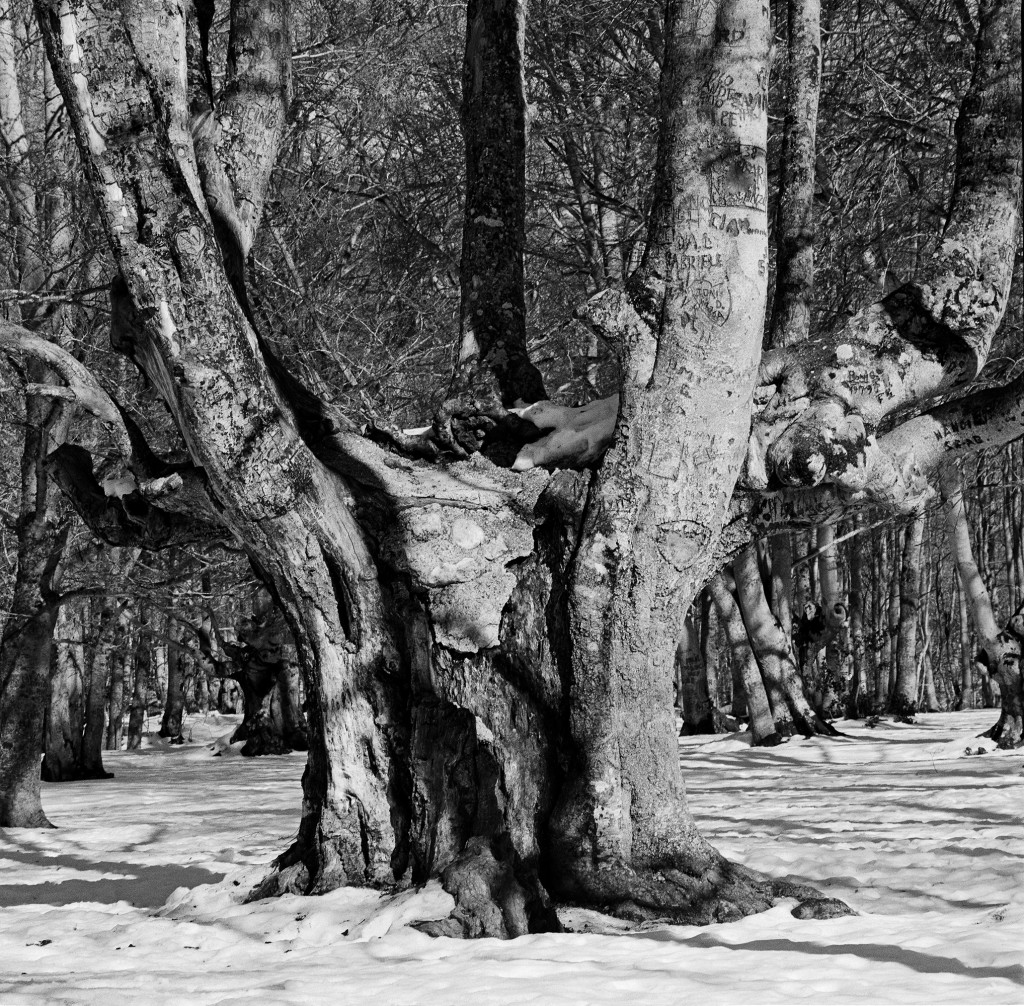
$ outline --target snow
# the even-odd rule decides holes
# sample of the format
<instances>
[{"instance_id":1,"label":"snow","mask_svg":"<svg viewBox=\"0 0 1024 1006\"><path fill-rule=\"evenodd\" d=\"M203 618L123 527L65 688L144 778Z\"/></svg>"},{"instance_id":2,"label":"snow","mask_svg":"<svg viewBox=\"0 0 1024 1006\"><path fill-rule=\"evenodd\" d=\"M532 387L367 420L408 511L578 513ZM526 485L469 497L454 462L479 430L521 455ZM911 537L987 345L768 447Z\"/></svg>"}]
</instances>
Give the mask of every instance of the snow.
<instances>
[{"instance_id":1,"label":"snow","mask_svg":"<svg viewBox=\"0 0 1024 1006\"><path fill-rule=\"evenodd\" d=\"M692 806L706 833L731 857L774 876L809 882L856 908L858 915L826 921L796 920L789 901L739 922L702 928L655 926L636 933L595 912L565 911L564 920L587 932L470 942L426 937L408 923L447 915L451 899L435 884L391 898L351 888L316 898L287 897L246 906L240 901L273 855L287 847L298 822L303 755L243 760L224 742L237 717L192 718L192 745L106 754L114 780L44 786L44 804L58 831L0 831L0 1002L6 1006L55 1003L240 1004L537 1004L556 1004L879 1003L1024 1003L1024 830L1021 819L1024 753L996 751L977 735L994 721L995 712L922 715L916 725L841 723L842 739L795 740L774 749L750 749L746 735L685 738L680 748Z\"/></svg>"}]
</instances>

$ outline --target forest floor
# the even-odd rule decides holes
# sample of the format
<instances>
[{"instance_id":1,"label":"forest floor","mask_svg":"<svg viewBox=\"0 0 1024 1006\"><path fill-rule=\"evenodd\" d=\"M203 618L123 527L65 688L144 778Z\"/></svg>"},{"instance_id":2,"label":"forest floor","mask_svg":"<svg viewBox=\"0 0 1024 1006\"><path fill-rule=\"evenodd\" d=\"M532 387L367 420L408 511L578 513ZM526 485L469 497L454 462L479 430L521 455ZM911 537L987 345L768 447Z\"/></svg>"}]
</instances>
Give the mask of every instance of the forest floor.
<instances>
[{"instance_id":1,"label":"forest floor","mask_svg":"<svg viewBox=\"0 0 1024 1006\"><path fill-rule=\"evenodd\" d=\"M449 1006L593 1004L842 1003L1024 1003L1024 752L997 752L977 737L997 716L995 712L922 715L916 725L839 723L845 738L794 741L772 750L751 750L744 735L684 738L680 749L693 809L706 832L728 856L774 876L812 883L858 910L856 916L826 921L796 920L788 901L757 917L704 928L659 926L626 934L596 912L568 911L564 919L586 933L529 936L512 942L431 939L407 923L446 915L450 899L435 885L390 899L350 888L317 898L288 897L246 906L239 902L273 855L286 847L298 821L303 755L245 760L228 751L216 758L204 742L230 729L232 717L191 718L192 745L105 755L114 780L44 786L44 804L58 831L0 831L0 1003L207 1004L324 1003Z\"/></svg>"}]
</instances>

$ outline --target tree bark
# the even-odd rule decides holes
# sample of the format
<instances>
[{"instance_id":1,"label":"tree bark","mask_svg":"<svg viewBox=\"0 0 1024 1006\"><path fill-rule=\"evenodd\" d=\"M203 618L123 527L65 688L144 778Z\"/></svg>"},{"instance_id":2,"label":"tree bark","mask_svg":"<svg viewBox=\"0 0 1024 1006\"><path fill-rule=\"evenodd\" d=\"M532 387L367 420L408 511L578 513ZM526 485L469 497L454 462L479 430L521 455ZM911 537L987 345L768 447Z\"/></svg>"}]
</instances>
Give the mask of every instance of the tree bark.
<instances>
[{"instance_id":1,"label":"tree bark","mask_svg":"<svg viewBox=\"0 0 1024 1006\"><path fill-rule=\"evenodd\" d=\"M124 690L127 669L129 665L131 651L129 641L125 635L113 654L108 697L108 716L105 746L106 750L120 750L123 736Z\"/></svg>"},{"instance_id":2,"label":"tree bark","mask_svg":"<svg viewBox=\"0 0 1024 1006\"><path fill-rule=\"evenodd\" d=\"M899 615L896 654L896 681L890 697L889 709L899 718L908 719L917 712L918 672L918 628L920 601L921 555L925 518L923 514L914 518L906 528L899 581Z\"/></svg>"},{"instance_id":3,"label":"tree bark","mask_svg":"<svg viewBox=\"0 0 1024 1006\"><path fill-rule=\"evenodd\" d=\"M132 664L133 683L132 698L130 706L126 750L136 750L141 748L144 728L148 712L148 697L151 672L152 649L148 635L144 632L140 632L134 648Z\"/></svg>"},{"instance_id":4,"label":"tree bark","mask_svg":"<svg viewBox=\"0 0 1024 1006\"><path fill-rule=\"evenodd\" d=\"M42 775L44 781L58 782L81 778L82 742L85 719L84 699L86 662L84 634L86 630L81 605L63 605L54 628L60 638L55 648L51 679Z\"/></svg>"},{"instance_id":5,"label":"tree bark","mask_svg":"<svg viewBox=\"0 0 1024 1006\"><path fill-rule=\"evenodd\" d=\"M676 650L676 672L679 683L680 701L683 717L682 734L716 734L716 707L709 692L707 672L700 643L700 633L694 622L692 610L684 620L682 636Z\"/></svg>"},{"instance_id":6,"label":"tree bark","mask_svg":"<svg viewBox=\"0 0 1024 1006\"><path fill-rule=\"evenodd\" d=\"M795 730L808 737L815 734L834 735L838 732L815 713L805 697L790 639L785 635L770 609L765 596L755 549L749 546L736 559L733 566L736 583L737 599L751 645L769 689L769 697L780 696L773 701L772 710L778 732L786 737L794 731L786 723L787 713Z\"/></svg>"},{"instance_id":7,"label":"tree bark","mask_svg":"<svg viewBox=\"0 0 1024 1006\"><path fill-rule=\"evenodd\" d=\"M863 522L861 518L855 517L855 530L859 531L849 552L850 586L850 636L852 667L852 674L849 688L847 692L846 713L849 718L856 718L866 715L870 708L870 698L867 687L866 658L866 645L864 629L864 609L868 600L865 589L863 571L863 549L866 543L863 533Z\"/></svg>"},{"instance_id":8,"label":"tree bark","mask_svg":"<svg viewBox=\"0 0 1024 1006\"><path fill-rule=\"evenodd\" d=\"M524 284L526 133L527 108L523 57L525 0L470 0L468 5L461 117L466 159L466 196L461 265L460 350L457 390L472 386L479 395L494 380L501 406L534 402L547 397L538 369L528 360Z\"/></svg>"},{"instance_id":9,"label":"tree bark","mask_svg":"<svg viewBox=\"0 0 1024 1006\"><path fill-rule=\"evenodd\" d=\"M767 7L743 1L667 5L655 198L645 258L627 293L606 290L584 308L587 321L618 338L624 382L616 409L596 408L611 443L598 472L549 478L524 463L507 472L478 458L430 466L387 455L362 439L297 383L257 333L234 262L258 223L265 163L220 157L217 141L192 140L186 71L195 77L197 46L180 8L120 7L84 26L64 7L39 0L40 22L122 281L114 338L146 374L185 440L211 521L243 548L289 622L304 671L310 707L310 753L298 839L259 894L290 888L316 893L346 882L390 887L439 876L456 901L455 913L437 931L507 936L557 926L547 892L634 918L729 919L767 906L782 888L727 863L701 837L686 806L671 707L673 656L683 614L715 567L731 496L743 462L759 483L815 485L833 475L846 487L867 449L853 419L835 443L850 454L840 467L830 446L823 477L811 452L839 426L831 350L814 346L800 360L821 363L810 382L828 401L793 420L790 382L766 425L799 424L771 457L750 448L750 421L767 286ZM937 391L961 386L964 356L980 360L1000 311L1002 266L985 258L977 331L941 341L948 351L934 367L900 329L955 271L950 263L882 312L871 361L863 338L839 380L914 378L867 416L870 424ZM758 655L775 650L781 683L795 678L789 643L771 618L753 551L753 567L736 572L744 616ZM273 4L266 19L239 20L272 80L287 78L287 55L269 41L287 34L286 16ZM244 228L227 226L214 199L221 174L257 195ZM183 483L148 477L139 497L186 512ZM275 104L272 121L248 133L256 148L279 144L284 114ZM521 52L479 45L478 58L521 67ZM1016 218L1012 206L993 228L999 250ZM473 6L466 36L470 50L484 9ZM513 225L485 208L472 222ZM259 109L278 91L269 87L252 96ZM232 117L245 120L244 87ZM1003 170L992 203L1002 210ZM875 315L850 323L862 335ZM494 13L520 19L514 4Z\"/></svg>"},{"instance_id":10,"label":"tree bark","mask_svg":"<svg viewBox=\"0 0 1024 1006\"><path fill-rule=\"evenodd\" d=\"M48 700L53 631L57 615L55 580L68 531L59 516L57 491L46 477L44 462L49 449L63 438L69 409L39 394L25 395L25 435L20 465L21 489L16 535L18 560L10 612L0 637L0 827L44 827L49 825L40 801L40 756L43 744L45 712ZM30 175L30 144L24 127L17 73L16 44L11 10L0 11L0 137L6 152L6 190L14 232L19 288L27 292L41 292L47 281L39 245L40 229L36 195ZM32 359L25 370L28 383L43 386L52 378L40 362ZM16 305L14 322L22 320Z\"/></svg>"},{"instance_id":11,"label":"tree bark","mask_svg":"<svg viewBox=\"0 0 1024 1006\"><path fill-rule=\"evenodd\" d=\"M86 718L82 741L82 754L81 765L83 778L108 778L113 776L103 768L102 751L104 743L105 709L107 698L107 683L112 647L111 633L116 622L113 605L105 598L102 604L94 607L94 612L98 607L99 615L94 629L95 643L89 662L86 701Z\"/></svg>"},{"instance_id":12,"label":"tree bark","mask_svg":"<svg viewBox=\"0 0 1024 1006\"><path fill-rule=\"evenodd\" d=\"M779 190L777 262L776 269L777 283L773 306L772 347L782 347L801 342L809 337L814 286L814 206L817 122L821 71L820 0L787 0L788 52L786 79L787 96Z\"/></svg>"},{"instance_id":13,"label":"tree bark","mask_svg":"<svg viewBox=\"0 0 1024 1006\"><path fill-rule=\"evenodd\" d=\"M725 584L721 574L717 574L709 583L709 590L717 607L730 649L730 657L739 674L745 695L753 746L772 746L781 742L783 738L777 730L760 671L748 638L742 615L730 590Z\"/></svg>"},{"instance_id":14,"label":"tree bark","mask_svg":"<svg viewBox=\"0 0 1024 1006\"><path fill-rule=\"evenodd\" d=\"M845 684L844 670L849 649L849 609L842 599L834 527L830 524L821 524L817 531L818 565L825 627L824 644L825 656L823 672L819 669L817 713L823 717L836 715Z\"/></svg>"},{"instance_id":15,"label":"tree bark","mask_svg":"<svg viewBox=\"0 0 1024 1006\"><path fill-rule=\"evenodd\" d=\"M981 647L990 652L990 658L995 662L994 645L999 633L990 597L974 557L960 471L956 466L951 465L941 483L941 487L944 504L946 536L956 564L961 586L961 595L968 606Z\"/></svg>"},{"instance_id":16,"label":"tree bark","mask_svg":"<svg viewBox=\"0 0 1024 1006\"><path fill-rule=\"evenodd\" d=\"M185 705L185 679L183 654L174 638L172 629L172 637L167 646L167 675L166 702L159 732L159 736L170 739L171 744L183 744L182 723Z\"/></svg>"}]
</instances>

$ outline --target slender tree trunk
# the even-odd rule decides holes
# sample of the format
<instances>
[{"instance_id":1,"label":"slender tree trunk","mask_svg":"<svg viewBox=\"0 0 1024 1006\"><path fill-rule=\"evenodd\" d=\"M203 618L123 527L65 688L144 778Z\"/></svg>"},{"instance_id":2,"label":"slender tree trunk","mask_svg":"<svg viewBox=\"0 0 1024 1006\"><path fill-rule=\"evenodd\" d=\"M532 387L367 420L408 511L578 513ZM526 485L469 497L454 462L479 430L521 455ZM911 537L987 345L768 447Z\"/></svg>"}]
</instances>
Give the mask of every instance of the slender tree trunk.
<instances>
[{"instance_id":1,"label":"slender tree trunk","mask_svg":"<svg viewBox=\"0 0 1024 1006\"><path fill-rule=\"evenodd\" d=\"M899 655L898 640L900 621L900 590L903 574L903 566L905 547L901 549L899 544L901 538L899 529L894 527L888 530L889 540L889 552L892 559L892 566L886 571L889 589L887 615L889 644L888 649L887 679L885 691L887 705L891 708L897 680Z\"/></svg>"},{"instance_id":2,"label":"slender tree trunk","mask_svg":"<svg viewBox=\"0 0 1024 1006\"><path fill-rule=\"evenodd\" d=\"M185 704L185 684L183 655L179 647L173 642L167 646L167 682L165 707L158 736L170 739L172 744L184 744L182 733L182 722Z\"/></svg>"},{"instance_id":3,"label":"slender tree trunk","mask_svg":"<svg viewBox=\"0 0 1024 1006\"><path fill-rule=\"evenodd\" d=\"M721 574L717 574L709 583L708 589L718 610L720 622L724 629L730 652L730 660L742 683L753 746L770 746L780 743L783 738L777 731L760 670L749 642L742 615L732 593L725 584Z\"/></svg>"},{"instance_id":4,"label":"slender tree trunk","mask_svg":"<svg viewBox=\"0 0 1024 1006\"><path fill-rule=\"evenodd\" d=\"M164 710L159 731L159 736L170 740L172 744L183 744L182 723L185 707L185 665L184 654L180 645L181 629L177 622L170 618L166 620L167 636L164 647L166 664L166 693ZM172 557L167 564L168 573L173 576L177 568Z\"/></svg>"},{"instance_id":5,"label":"slender tree trunk","mask_svg":"<svg viewBox=\"0 0 1024 1006\"><path fill-rule=\"evenodd\" d=\"M471 386L478 397L494 375L500 402L505 406L547 398L540 375L526 354L524 285L523 281L525 226L526 98L523 58L525 26L525 0L468 0L461 120L466 154L466 195L462 256L460 268L462 293L458 391Z\"/></svg>"},{"instance_id":6,"label":"slender tree trunk","mask_svg":"<svg viewBox=\"0 0 1024 1006\"><path fill-rule=\"evenodd\" d=\"M682 734L716 734L715 707L709 692L707 675L700 643L700 632L690 612L684 622L682 636L676 650L676 660L683 720Z\"/></svg>"},{"instance_id":7,"label":"slender tree trunk","mask_svg":"<svg viewBox=\"0 0 1024 1006\"><path fill-rule=\"evenodd\" d=\"M822 609L825 620L825 655L824 666L819 677L820 696L817 713L824 717L835 715L845 684L844 670L849 647L848 609L842 598L834 529L831 524L822 524L817 528L818 565L822 599Z\"/></svg>"},{"instance_id":8,"label":"slender tree trunk","mask_svg":"<svg viewBox=\"0 0 1024 1006\"><path fill-rule=\"evenodd\" d=\"M791 536L789 530L771 536L771 609L784 633L791 638L793 633L792 614L793 580L793 556Z\"/></svg>"},{"instance_id":9,"label":"slender tree trunk","mask_svg":"<svg viewBox=\"0 0 1024 1006\"><path fill-rule=\"evenodd\" d=\"M958 711L974 707L974 690L973 679L974 651L971 642L966 594L962 584L957 583L957 588L960 636L959 634L960 650L961 685L955 709Z\"/></svg>"},{"instance_id":10,"label":"slender tree trunk","mask_svg":"<svg viewBox=\"0 0 1024 1006\"><path fill-rule=\"evenodd\" d=\"M970 531L959 469L951 467L942 483L942 490L945 507L945 522L947 539L956 564L961 586L962 595L969 608L981 647L987 650L993 647L999 632L989 594L973 554Z\"/></svg>"},{"instance_id":11,"label":"slender tree trunk","mask_svg":"<svg viewBox=\"0 0 1024 1006\"><path fill-rule=\"evenodd\" d=\"M742 551L733 566L736 583L737 598L749 640L769 690L769 695L781 693L795 728L806 737L817 733L833 735L837 732L813 711L806 699L790 640L784 635L766 600L755 548L749 547ZM787 729L782 709L773 703L772 709L778 733Z\"/></svg>"},{"instance_id":12,"label":"slender tree trunk","mask_svg":"<svg viewBox=\"0 0 1024 1006\"><path fill-rule=\"evenodd\" d=\"M779 193L777 285L773 307L773 347L791 345L807 338L810 328L810 313L814 289L814 205L817 121L821 71L820 0L790 0L787 4L788 24L788 54L786 74L787 97Z\"/></svg>"},{"instance_id":13,"label":"slender tree trunk","mask_svg":"<svg viewBox=\"0 0 1024 1006\"><path fill-rule=\"evenodd\" d=\"M849 622L852 665L852 674L847 694L846 713L849 718L858 718L867 712L870 706L867 690L866 651L864 628L864 610L867 597L863 580L863 550L866 546L866 539L862 532L864 522L858 516L855 520L855 529L859 532L853 540L849 553L850 589L849 595L850 607L850 617Z\"/></svg>"},{"instance_id":14,"label":"slender tree trunk","mask_svg":"<svg viewBox=\"0 0 1024 1006\"><path fill-rule=\"evenodd\" d=\"M143 733L148 711L148 697L151 672L152 649L149 638L145 632L141 632L135 646L133 664L133 687L128 726L127 741L127 750L141 749Z\"/></svg>"},{"instance_id":15,"label":"slender tree trunk","mask_svg":"<svg viewBox=\"0 0 1024 1006\"><path fill-rule=\"evenodd\" d=\"M112 774L103 769L102 752L104 742L105 710L108 691L107 682L112 649L111 632L115 623L113 605L105 599L99 609L95 630L95 646L89 661L86 703L86 719L82 742L82 772L84 778L109 778Z\"/></svg>"},{"instance_id":16,"label":"slender tree trunk","mask_svg":"<svg viewBox=\"0 0 1024 1006\"><path fill-rule=\"evenodd\" d=\"M108 715L106 741L105 746L107 750L120 751L123 738L124 691L127 669L129 665L131 649L129 639L123 635L112 657L108 704Z\"/></svg>"},{"instance_id":17,"label":"slender tree trunk","mask_svg":"<svg viewBox=\"0 0 1024 1006\"><path fill-rule=\"evenodd\" d=\"M890 701L890 710L900 718L910 718L917 712L918 628L920 602L921 556L925 518L923 514L913 518L906 530L905 535L900 574L899 616L897 646L897 677Z\"/></svg>"}]
</instances>

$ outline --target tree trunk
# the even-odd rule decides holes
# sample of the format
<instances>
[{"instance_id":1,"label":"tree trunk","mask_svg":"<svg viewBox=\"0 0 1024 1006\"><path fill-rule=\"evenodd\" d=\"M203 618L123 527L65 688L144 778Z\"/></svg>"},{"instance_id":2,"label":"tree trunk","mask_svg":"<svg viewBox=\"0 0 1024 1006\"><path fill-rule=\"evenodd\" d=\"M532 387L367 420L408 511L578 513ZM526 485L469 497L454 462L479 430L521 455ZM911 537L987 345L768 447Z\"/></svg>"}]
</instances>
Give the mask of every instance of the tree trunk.
<instances>
[{"instance_id":1,"label":"tree trunk","mask_svg":"<svg viewBox=\"0 0 1024 1006\"><path fill-rule=\"evenodd\" d=\"M870 710L870 697L867 690L866 651L864 628L864 610L867 598L864 586L862 549L866 546L862 518L856 517L855 528L858 532L849 551L850 587L849 597L850 603L850 640L852 664L852 674L847 694L846 715L851 718L859 718Z\"/></svg>"},{"instance_id":2,"label":"tree trunk","mask_svg":"<svg viewBox=\"0 0 1024 1006\"><path fill-rule=\"evenodd\" d=\"M53 631L57 616L55 578L68 531L58 516L56 491L46 476L44 462L51 446L62 441L70 409L38 394L25 395L25 432L20 469L20 502L16 528L17 562L11 607L0 638L0 827L41 827L49 825L40 801L40 760L49 687ZM39 253L40 231L36 195L31 178L31 152L22 117L12 9L0 10L0 138L6 154L5 186L13 228L19 289L27 293L39 293L46 284L46 267ZM32 359L26 368L26 380L35 386L51 382L52 376L41 362ZM12 321L20 321L20 309L14 303Z\"/></svg>"},{"instance_id":3,"label":"tree trunk","mask_svg":"<svg viewBox=\"0 0 1024 1006\"><path fill-rule=\"evenodd\" d=\"M896 659L897 671L895 686L890 697L890 709L899 719L909 719L917 712L918 628L920 600L921 560L922 542L925 518L923 514L914 518L906 528L900 573L899 615Z\"/></svg>"},{"instance_id":4,"label":"tree trunk","mask_svg":"<svg viewBox=\"0 0 1024 1006\"><path fill-rule=\"evenodd\" d=\"M158 736L170 739L171 744L183 744L182 723L185 705L185 676L184 657L177 637L179 633L169 621L169 640L166 649L167 679L166 702Z\"/></svg>"},{"instance_id":5,"label":"tree trunk","mask_svg":"<svg viewBox=\"0 0 1024 1006\"><path fill-rule=\"evenodd\" d=\"M974 690L972 669L974 664L974 649L971 644L966 593L961 584L957 584L957 591L959 618L960 665L961 671L960 688L955 707L956 711L974 708Z\"/></svg>"},{"instance_id":6,"label":"tree trunk","mask_svg":"<svg viewBox=\"0 0 1024 1006\"><path fill-rule=\"evenodd\" d=\"M773 305L772 348L791 345L807 338L810 330L814 283L814 206L817 122L821 72L820 0L790 0L787 4L788 24L788 53L786 79L787 97L779 191L777 265L777 284Z\"/></svg>"},{"instance_id":7,"label":"tree trunk","mask_svg":"<svg viewBox=\"0 0 1024 1006\"><path fill-rule=\"evenodd\" d=\"M772 613L766 600L755 548L749 546L736 559L733 566L736 583L737 599L749 640L767 686L769 698L773 698L772 710L777 732L786 737L795 730L808 737L817 734L834 735L838 732L815 713L807 702L791 645Z\"/></svg>"},{"instance_id":8,"label":"tree trunk","mask_svg":"<svg viewBox=\"0 0 1024 1006\"><path fill-rule=\"evenodd\" d=\"M684 620L682 636L676 650L676 672L679 682L680 704L683 716L682 735L716 734L716 709L708 689L708 679L701 646L700 632L694 622L692 610Z\"/></svg>"},{"instance_id":9,"label":"tree trunk","mask_svg":"<svg viewBox=\"0 0 1024 1006\"><path fill-rule=\"evenodd\" d=\"M998 680L1001 699L1001 719L985 734L996 740L1000 749L1010 749L1024 746L1024 679L1021 672L1021 647L1018 641L1009 642L1005 641L998 646L999 656L991 671L993 677Z\"/></svg>"},{"instance_id":10,"label":"tree trunk","mask_svg":"<svg viewBox=\"0 0 1024 1006\"><path fill-rule=\"evenodd\" d=\"M107 681L112 649L111 632L116 623L112 604L104 598L104 603L99 608L98 624L95 630L95 646L89 661L86 703L86 719L82 742L82 759L81 763L83 778L108 778L113 776L103 768L102 751L104 743L105 709L108 691Z\"/></svg>"},{"instance_id":11,"label":"tree trunk","mask_svg":"<svg viewBox=\"0 0 1024 1006\"><path fill-rule=\"evenodd\" d=\"M730 658L741 680L745 695L753 746L772 746L781 742L783 738L777 730L759 668L748 638L742 615L731 592L725 584L722 575L718 573L709 583L708 589L718 610L730 650Z\"/></svg>"},{"instance_id":12,"label":"tree trunk","mask_svg":"<svg viewBox=\"0 0 1024 1006\"><path fill-rule=\"evenodd\" d=\"M112 657L108 704L108 715L106 741L105 746L107 750L120 751L123 737L124 689L127 669L129 665L131 649L128 638L123 635Z\"/></svg>"},{"instance_id":13,"label":"tree trunk","mask_svg":"<svg viewBox=\"0 0 1024 1006\"><path fill-rule=\"evenodd\" d=\"M133 689L129 717L126 749L131 750L141 749L143 733L148 712L149 681L151 674L152 649L148 635L144 631L140 633L134 649L133 670Z\"/></svg>"},{"instance_id":14,"label":"tree trunk","mask_svg":"<svg viewBox=\"0 0 1024 1006\"><path fill-rule=\"evenodd\" d=\"M999 631L989 594L974 557L960 471L951 466L941 484L943 498L945 505L945 528L950 550L955 559L963 596L971 614L980 645L987 651L994 646Z\"/></svg>"},{"instance_id":15,"label":"tree trunk","mask_svg":"<svg viewBox=\"0 0 1024 1006\"><path fill-rule=\"evenodd\" d=\"M834 527L830 524L822 524L817 528L818 566L825 626L824 643L825 654L824 667L819 669L817 713L824 718L837 714L839 706L839 697L845 690L845 662L849 651L848 628L848 608L842 599Z\"/></svg>"},{"instance_id":16,"label":"tree trunk","mask_svg":"<svg viewBox=\"0 0 1024 1006\"><path fill-rule=\"evenodd\" d=\"M889 542L889 552L892 562L891 567L887 570L888 588L887 624L888 628L888 649L887 678L885 690L887 705L891 708L897 680L899 655L898 642L900 622L900 591L903 575L903 566L905 547L901 550L899 546L901 536L898 527L888 530Z\"/></svg>"},{"instance_id":17,"label":"tree trunk","mask_svg":"<svg viewBox=\"0 0 1024 1006\"><path fill-rule=\"evenodd\" d=\"M81 778L82 745L85 717L84 699L85 683L85 626L81 604L62 606L55 628L58 636L51 682L44 757L42 767L42 777L45 781L60 782Z\"/></svg>"},{"instance_id":18,"label":"tree trunk","mask_svg":"<svg viewBox=\"0 0 1024 1006\"><path fill-rule=\"evenodd\" d=\"M147 471L129 437L118 440L125 463L139 469L139 502L192 530L202 521L243 547L292 629L310 702L310 750L299 836L259 894L287 888L317 893L346 882L391 887L439 876L456 901L454 915L434 931L507 936L557 926L546 892L636 919L726 920L766 907L785 887L729 864L701 837L686 805L672 712L673 657L683 614L717 565L727 513L742 464L766 485L816 485L825 443L832 474L849 475L872 449L864 422L829 394L790 423L765 464L749 437L767 284L767 5L741 1L667 5L655 187L645 259L627 291L605 290L580 311L620 348L623 384L609 449L596 473L554 475L496 468L480 458L429 466L379 452L295 381L259 334L245 297L244 270L284 125L289 75L286 4L232 4L231 54L224 80L230 110L193 120L193 98L213 94L211 70L180 5L120 5L83 28L67 8L36 0L49 55L66 101L73 103L82 157L121 277L114 290L115 344L134 358L166 405L196 467L175 466L176 482ZM853 320L879 337L857 342L849 368L831 346L810 346L832 362L815 371L815 395L836 373L866 375L871 392L880 372L891 389L868 419L873 426L922 394L963 384L967 366L984 360L1002 296L1003 256L1017 225L1011 169L993 169L986 203L973 176L957 189L947 257L896 305ZM475 173L480 135L517 167L486 171L495 201L467 198L466 245L487 239L481 227L503 232L481 264L507 286L519 251L519 150L524 133L520 5L472 4L465 52L467 175ZM996 238L961 316L939 365L932 367L937 336L925 293L965 279L948 263L978 239L957 214L965 201ZM757 655L772 653L788 685L796 675L789 646L767 607L753 548L736 565L743 612ZM520 355L515 317L522 289L488 308L473 305L475 270L463 270L463 304L504 323L490 370L499 380ZM1009 94L977 119L1003 127ZM500 93L493 121L478 122L492 83ZM908 318L928 336L924 349L900 334ZM813 717L796 685L787 695L805 721ZM103 401L107 425L119 430L117 413ZM1015 149L1010 125L996 146ZM842 412L844 436L828 418Z\"/></svg>"}]
</instances>

